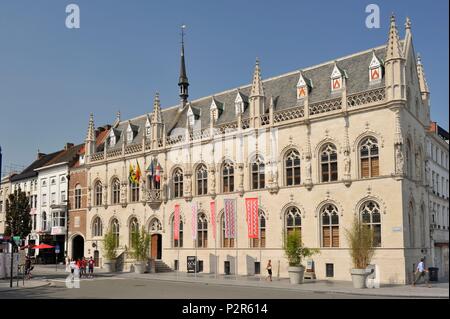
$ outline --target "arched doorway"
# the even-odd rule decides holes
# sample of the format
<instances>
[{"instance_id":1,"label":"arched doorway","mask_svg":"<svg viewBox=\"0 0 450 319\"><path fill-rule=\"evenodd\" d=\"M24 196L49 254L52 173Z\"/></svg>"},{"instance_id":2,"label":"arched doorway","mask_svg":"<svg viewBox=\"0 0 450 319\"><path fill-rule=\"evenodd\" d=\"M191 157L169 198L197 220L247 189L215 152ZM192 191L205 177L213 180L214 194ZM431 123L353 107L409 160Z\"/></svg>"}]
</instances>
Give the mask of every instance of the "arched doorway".
<instances>
[{"instance_id":1,"label":"arched doorway","mask_svg":"<svg viewBox=\"0 0 450 319\"><path fill-rule=\"evenodd\" d=\"M72 259L78 259L84 257L84 240L82 236L80 235L76 235L72 240Z\"/></svg>"},{"instance_id":2,"label":"arched doorway","mask_svg":"<svg viewBox=\"0 0 450 319\"><path fill-rule=\"evenodd\" d=\"M158 260L162 258L162 235L160 234L152 234L151 237L151 258L154 259L158 259Z\"/></svg>"}]
</instances>

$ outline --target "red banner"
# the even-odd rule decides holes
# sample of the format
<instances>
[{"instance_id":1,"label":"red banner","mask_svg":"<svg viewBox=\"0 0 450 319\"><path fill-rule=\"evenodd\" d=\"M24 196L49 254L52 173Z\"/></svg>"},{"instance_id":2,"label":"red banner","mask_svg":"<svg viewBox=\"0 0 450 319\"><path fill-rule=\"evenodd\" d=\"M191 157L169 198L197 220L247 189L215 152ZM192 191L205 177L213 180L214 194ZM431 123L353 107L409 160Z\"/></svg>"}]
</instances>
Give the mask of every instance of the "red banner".
<instances>
[{"instance_id":1,"label":"red banner","mask_svg":"<svg viewBox=\"0 0 450 319\"><path fill-rule=\"evenodd\" d=\"M211 214L210 218L212 226L213 232L213 238L215 241L216 237L216 219L215 201L211 201L210 204L210 214Z\"/></svg>"},{"instance_id":2,"label":"red banner","mask_svg":"<svg viewBox=\"0 0 450 319\"><path fill-rule=\"evenodd\" d=\"M225 229L225 238L235 238L236 236L236 227L235 223L236 215L236 200L234 199L224 199Z\"/></svg>"},{"instance_id":3,"label":"red banner","mask_svg":"<svg viewBox=\"0 0 450 319\"><path fill-rule=\"evenodd\" d=\"M180 208L179 204L176 204L175 206L174 221L173 225L174 233L174 240L179 240L179 235L180 217Z\"/></svg>"},{"instance_id":4,"label":"red banner","mask_svg":"<svg viewBox=\"0 0 450 319\"><path fill-rule=\"evenodd\" d=\"M246 206L246 213L248 228L248 237L251 238L259 238L259 224L258 203L258 198L246 198L245 202Z\"/></svg>"}]
</instances>

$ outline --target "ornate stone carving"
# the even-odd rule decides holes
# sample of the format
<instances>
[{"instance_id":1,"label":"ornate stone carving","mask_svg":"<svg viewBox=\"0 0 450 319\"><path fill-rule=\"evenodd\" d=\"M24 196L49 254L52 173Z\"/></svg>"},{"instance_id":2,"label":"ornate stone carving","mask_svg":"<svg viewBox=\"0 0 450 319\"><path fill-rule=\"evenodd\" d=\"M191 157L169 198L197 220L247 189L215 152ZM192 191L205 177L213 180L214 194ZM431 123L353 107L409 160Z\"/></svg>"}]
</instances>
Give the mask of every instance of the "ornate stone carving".
<instances>
[{"instance_id":1,"label":"ornate stone carving","mask_svg":"<svg viewBox=\"0 0 450 319\"><path fill-rule=\"evenodd\" d=\"M401 144L397 144L395 148L396 169L396 175L398 175L403 176L404 172L404 159Z\"/></svg>"},{"instance_id":2,"label":"ornate stone carving","mask_svg":"<svg viewBox=\"0 0 450 319\"><path fill-rule=\"evenodd\" d=\"M237 166L239 174L238 193L239 191L240 196L243 196L244 192L244 184L243 186L244 180L244 164L242 163L238 163Z\"/></svg>"},{"instance_id":3,"label":"ornate stone carving","mask_svg":"<svg viewBox=\"0 0 450 319\"><path fill-rule=\"evenodd\" d=\"M126 182L122 182L120 190L120 201L122 205L122 207L126 207L127 203L127 184Z\"/></svg>"}]
</instances>

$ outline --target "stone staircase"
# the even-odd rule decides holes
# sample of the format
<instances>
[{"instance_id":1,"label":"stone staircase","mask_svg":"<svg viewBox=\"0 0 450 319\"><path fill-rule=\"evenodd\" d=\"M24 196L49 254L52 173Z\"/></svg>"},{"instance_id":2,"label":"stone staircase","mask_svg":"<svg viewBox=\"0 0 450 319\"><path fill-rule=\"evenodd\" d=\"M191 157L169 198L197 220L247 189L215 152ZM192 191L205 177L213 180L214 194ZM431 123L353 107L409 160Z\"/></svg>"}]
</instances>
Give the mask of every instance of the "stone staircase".
<instances>
[{"instance_id":1,"label":"stone staircase","mask_svg":"<svg viewBox=\"0 0 450 319\"><path fill-rule=\"evenodd\" d=\"M172 272L173 270L165 263L161 260L155 260L155 271L156 273L163 272Z\"/></svg>"}]
</instances>

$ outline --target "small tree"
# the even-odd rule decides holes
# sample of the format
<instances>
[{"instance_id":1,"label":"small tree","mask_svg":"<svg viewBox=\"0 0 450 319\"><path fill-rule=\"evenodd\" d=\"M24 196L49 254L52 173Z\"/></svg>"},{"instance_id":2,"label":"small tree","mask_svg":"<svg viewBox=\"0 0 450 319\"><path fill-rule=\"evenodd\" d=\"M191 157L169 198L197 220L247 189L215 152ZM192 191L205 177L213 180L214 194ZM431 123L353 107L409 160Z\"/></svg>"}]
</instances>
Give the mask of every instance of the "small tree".
<instances>
[{"instance_id":1,"label":"small tree","mask_svg":"<svg viewBox=\"0 0 450 319\"><path fill-rule=\"evenodd\" d=\"M6 207L6 222L5 235L9 236L13 235L18 236L23 239L27 237L30 233L32 228L32 224L31 220L29 200L25 192L22 192L20 188L17 190L13 192L15 193L9 195Z\"/></svg>"},{"instance_id":2,"label":"small tree","mask_svg":"<svg viewBox=\"0 0 450 319\"><path fill-rule=\"evenodd\" d=\"M132 246L133 250L131 252L131 256L137 260L138 261L145 261L148 259L150 246L150 241L151 239L149 234L145 229L143 226L140 233L137 231L132 233Z\"/></svg>"},{"instance_id":3,"label":"small tree","mask_svg":"<svg viewBox=\"0 0 450 319\"><path fill-rule=\"evenodd\" d=\"M302 260L315 254L320 252L318 249L314 249L308 248L303 246L301 239L301 235L299 231L296 230L287 234L285 240L284 246L285 254L288 260L290 266L299 267L297 266L302 266Z\"/></svg>"},{"instance_id":4,"label":"small tree","mask_svg":"<svg viewBox=\"0 0 450 319\"><path fill-rule=\"evenodd\" d=\"M117 245L115 235L112 231L113 230L109 230L104 236L103 240L104 256L107 260L112 260L116 259L117 255Z\"/></svg>"},{"instance_id":5,"label":"small tree","mask_svg":"<svg viewBox=\"0 0 450 319\"><path fill-rule=\"evenodd\" d=\"M374 231L368 226L363 224L358 216L355 216L352 225L350 229L346 229L346 236L349 244L351 259L352 257L353 267L356 269L365 269L370 263L375 251L373 245Z\"/></svg>"}]
</instances>

